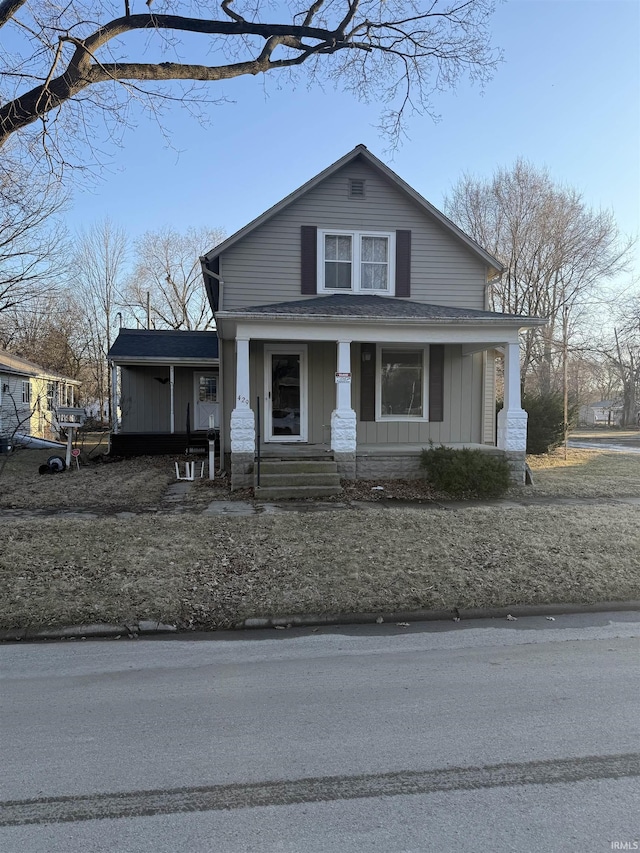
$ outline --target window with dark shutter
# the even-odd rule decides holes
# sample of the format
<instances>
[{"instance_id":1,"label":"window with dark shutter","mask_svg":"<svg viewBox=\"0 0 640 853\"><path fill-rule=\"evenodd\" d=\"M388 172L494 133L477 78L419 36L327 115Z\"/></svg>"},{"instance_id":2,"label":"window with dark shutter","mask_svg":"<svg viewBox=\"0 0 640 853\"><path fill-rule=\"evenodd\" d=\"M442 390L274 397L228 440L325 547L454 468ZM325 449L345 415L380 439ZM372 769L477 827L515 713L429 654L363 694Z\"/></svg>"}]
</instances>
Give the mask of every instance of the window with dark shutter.
<instances>
[{"instance_id":1,"label":"window with dark shutter","mask_svg":"<svg viewBox=\"0 0 640 853\"><path fill-rule=\"evenodd\" d=\"M396 260L395 283L395 297L410 297L411 293L411 230L398 230L396 233Z\"/></svg>"},{"instance_id":2,"label":"window with dark shutter","mask_svg":"<svg viewBox=\"0 0 640 853\"><path fill-rule=\"evenodd\" d=\"M444 420L444 345L431 345L429 356L429 421L440 422Z\"/></svg>"},{"instance_id":3,"label":"window with dark shutter","mask_svg":"<svg viewBox=\"0 0 640 853\"><path fill-rule=\"evenodd\" d=\"M317 228L314 226L307 226L303 225L301 228L301 293L306 295L317 294Z\"/></svg>"}]
</instances>

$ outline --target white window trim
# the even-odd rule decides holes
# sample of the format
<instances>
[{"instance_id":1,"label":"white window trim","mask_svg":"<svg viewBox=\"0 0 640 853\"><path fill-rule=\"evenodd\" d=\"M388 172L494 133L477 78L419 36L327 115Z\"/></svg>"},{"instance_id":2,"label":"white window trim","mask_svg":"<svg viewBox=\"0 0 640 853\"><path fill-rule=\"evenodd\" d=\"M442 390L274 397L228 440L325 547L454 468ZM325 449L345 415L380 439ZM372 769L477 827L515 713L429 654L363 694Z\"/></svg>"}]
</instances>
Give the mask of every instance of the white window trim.
<instances>
[{"instance_id":1,"label":"white window trim","mask_svg":"<svg viewBox=\"0 0 640 853\"><path fill-rule=\"evenodd\" d=\"M22 401L23 405L31 405L32 399L31 380L22 380Z\"/></svg>"},{"instance_id":2,"label":"white window trim","mask_svg":"<svg viewBox=\"0 0 640 853\"><path fill-rule=\"evenodd\" d=\"M317 292L322 293L361 293L371 295L381 294L391 296L395 295L395 232L387 232L368 230L318 229L317 244L317 279L318 283ZM325 279L325 239L326 235L348 236L352 237L353 254L352 259L352 288L326 288L324 283ZM388 286L386 290L360 289L361 262L360 258L362 237L382 237L388 239Z\"/></svg>"},{"instance_id":3,"label":"white window trim","mask_svg":"<svg viewBox=\"0 0 640 853\"><path fill-rule=\"evenodd\" d=\"M429 345L394 343L377 344L376 351L376 383L375 418L376 422L397 422L420 423L428 422L429 402L428 398L429 384ZM421 352L423 363L423 387L422 391L423 409L423 415L419 417L408 415L382 415L382 384L381 379L382 349L403 350L413 352Z\"/></svg>"}]
</instances>

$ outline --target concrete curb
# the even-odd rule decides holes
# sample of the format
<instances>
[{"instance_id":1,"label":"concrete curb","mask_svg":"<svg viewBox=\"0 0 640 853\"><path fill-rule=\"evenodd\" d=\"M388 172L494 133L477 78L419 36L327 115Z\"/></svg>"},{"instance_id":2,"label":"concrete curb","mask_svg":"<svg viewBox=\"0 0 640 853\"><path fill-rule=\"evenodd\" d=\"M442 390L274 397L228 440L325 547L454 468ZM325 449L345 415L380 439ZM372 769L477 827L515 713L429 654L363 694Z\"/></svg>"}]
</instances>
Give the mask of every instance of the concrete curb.
<instances>
[{"instance_id":1,"label":"concrete curb","mask_svg":"<svg viewBox=\"0 0 640 853\"><path fill-rule=\"evenodd\" d=\"M126 624L106 624L102 623L74 625L48 629L28 628L0 631L0 641L42 640L113 638L124 636L129 637L134 637L147 634L170 633L177 633L177 626L150 620L142 620L136 623Z\"/></svg>"},{"instance_id":2,"label":"concrete curb","mask_svg":"<svg viewBox=\"0 0 640 853\"><path fill-rule=\"evenodd\" d=\"M471 608L463 610L425 610L336 614L315 614L249 618L233 624L233 629L241 630L373 624L407 622L441 621L483 619L505 619L509 615L516 617L537 616L557 616L565 614L635 611L640 612L640 600L579 604L519 605L493 608ZM146 635L177 634L186 639L194 632L180 631L175 625L149 620L143 620L130 624L107 624L99 623L47 629L13 629L0 631L0 642L50 640L134 637ZM216 630L206 631L198 630L198 634L207 633L216 634Z\"/></svg>"}]
</instances>

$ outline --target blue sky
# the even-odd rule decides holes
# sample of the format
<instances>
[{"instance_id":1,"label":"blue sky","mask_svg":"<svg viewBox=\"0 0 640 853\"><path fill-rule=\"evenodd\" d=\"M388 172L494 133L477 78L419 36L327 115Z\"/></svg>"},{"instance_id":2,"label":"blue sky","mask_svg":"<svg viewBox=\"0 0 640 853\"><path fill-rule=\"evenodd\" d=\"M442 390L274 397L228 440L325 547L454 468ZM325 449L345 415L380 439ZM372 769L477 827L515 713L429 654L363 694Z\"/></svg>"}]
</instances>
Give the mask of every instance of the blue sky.
<instances>
[{"instance_id":1,"label":"blue sky","mask_svg":"<svg viewBox=\"0 0 640 853\"><path fill-rule=\"evenodd\" d=\"M211 86L211 97L225 97L231 102L209 108L210 125L204 128L177 107L164 121L174 146L169 148L155 125L143 119L135 130L126 134L101 182L91 191L77 191L66 220L73 229L106 216L123 225L133 237L169 223L181 230L189 226L219 226L232 233L359 143L363 143L437 207L462 171L488 177L496 167L510 165L519 155L549 170L554 179L579 189L590 206L612 209L622 231L636 235L640 229L640 3L636 0L511 0L498 6L493 22L494 42L504 50L504 62L482 92L464 82L456 92L439 95L434 104L442 119L436 124L428 117L415 117L407 123L408 138L396 153L384 152L389 143L377 132L378 105L360 104L328 87L293 90L277 77L243 78Z\"/></svg>"}]
</instances>

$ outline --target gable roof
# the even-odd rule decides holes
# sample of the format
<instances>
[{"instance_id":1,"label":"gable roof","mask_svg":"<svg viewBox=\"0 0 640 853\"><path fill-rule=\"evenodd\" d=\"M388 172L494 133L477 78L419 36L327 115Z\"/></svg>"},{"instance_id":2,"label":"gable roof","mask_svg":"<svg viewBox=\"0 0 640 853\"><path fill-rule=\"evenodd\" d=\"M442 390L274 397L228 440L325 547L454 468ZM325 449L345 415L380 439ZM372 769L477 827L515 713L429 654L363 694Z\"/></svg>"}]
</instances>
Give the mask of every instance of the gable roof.
<instances>
[{"instance_id":1,"label":"gable roof","mask_svg":"<svg viewBox=\"0 0 640 853\"><path fill-rule=\"evenodd\" d=\"M324 180L346 165L358 159L364 161L438 222L447 231L485 264L497 273L501 273L504 268L500 262L481 247L448 218L367 149L363 144L359 144L355 148L235 233L212 249L200 259L205 273L210 271L204 269L207 263L217 257L247 235L303 196Z\"/></svg>"},{"instance_id":2,"label":"gable roof","mask_svg":"<svg viewBox=\"0 0 640 853\"><path fill-rule=\"evenodd\" d=\"M112 361L125 362L130 359L135 362L148 361L167 363L178 361L210 361L218 359L218 337L215 331L192 331L129 329L121 328L107 355Z\"/></svg>"},{"instance_id":3,"label":"gable roof","mask_svg":"<svg viewBox=\"0 0 640 853\"><path fill-rule=\"evenodd\" d=\"M61 380L71 384L80 385L80 382L57 372L44 368L36 363L0 348L0 372L8 373L30 377L38 377Z\"/></svg>"}]
</instances>

